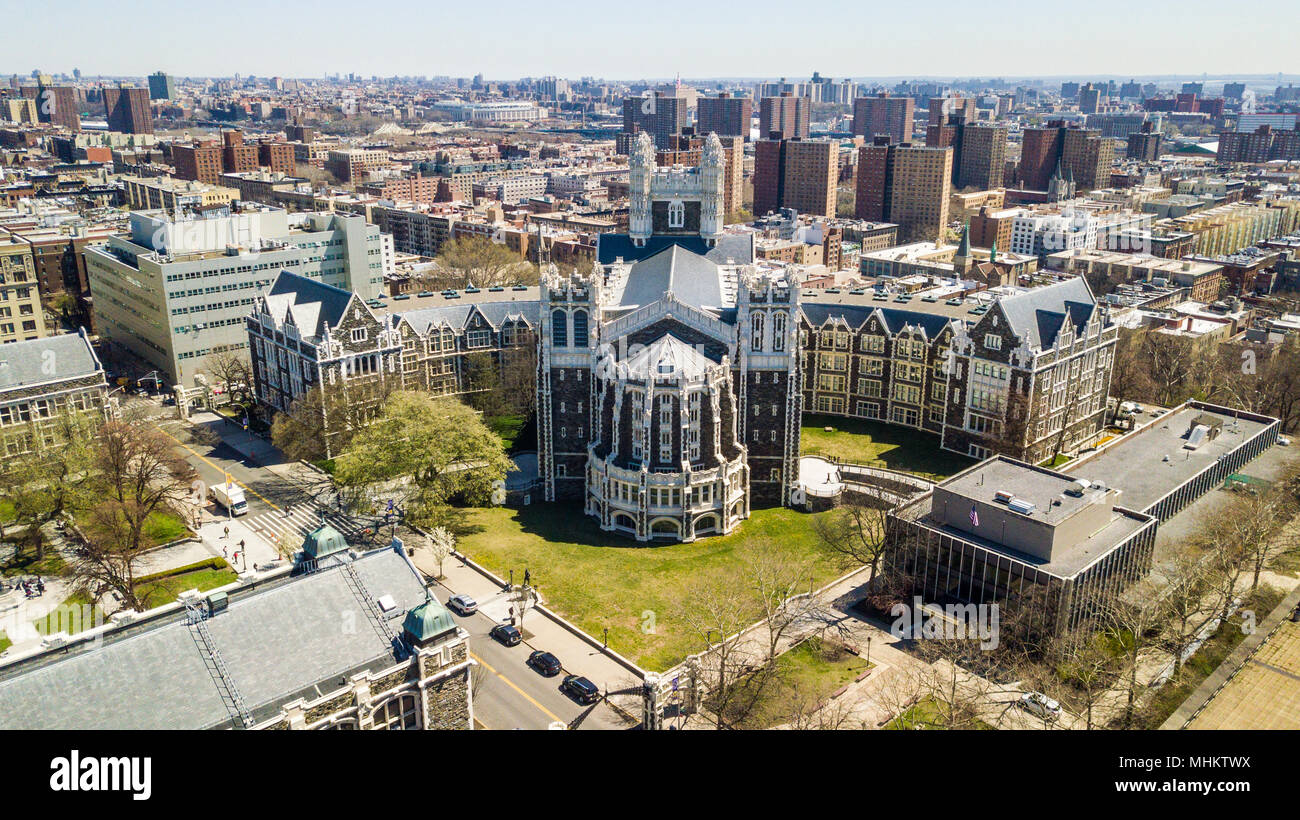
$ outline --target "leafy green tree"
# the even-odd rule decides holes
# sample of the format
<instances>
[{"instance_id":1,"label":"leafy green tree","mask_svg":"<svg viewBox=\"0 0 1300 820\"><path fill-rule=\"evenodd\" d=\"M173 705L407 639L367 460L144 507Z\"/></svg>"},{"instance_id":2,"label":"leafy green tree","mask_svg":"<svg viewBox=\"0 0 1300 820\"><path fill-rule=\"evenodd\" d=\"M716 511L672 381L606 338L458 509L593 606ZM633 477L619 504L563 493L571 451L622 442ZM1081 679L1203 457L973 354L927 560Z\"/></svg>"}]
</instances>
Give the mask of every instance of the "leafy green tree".
<instances>
[{"instance_id":1,"label":"leafy green tree","mask_svg":"<svg viewBox=\"0 0 1300 820\"><path fill-rule=\"evenodd\" d=\"M87 503L94 494L91 489L96 433L100 426L94 418L77 411L64 411L47 423L31 422L28 437L37 451L27 456L6 459L0 469L0 498L10 502L14 511L14 523L27 528L28 540L34 547L37 561L44 558L44 541L38 533L42 526Z\"/></svg>"},{"instance_id":2,"label":"leafy green tree","mask_svg":"<svg viewBox=\"0 0 1300 820\"><path fill-rule=\"evenodd\" d=\"M472 505L489 503L494 483L502 479L513 466L505 454L502 439L486 427L473 409L455 399L439 399L419 392L399 391L389 396L377 418L354 435L348 451L336 459L335 479L354 509L378 508L381 500L391 499L404 511L408 522L424 528L444 524L446 507L455 499Z\"/></svg>"},{"instance_id":3,"label":"leafy green tree","mask_svg":"<svg viewBox=\"0 0 1300 820\"><path fill-rule=\"evenodd\" d=\"M478 236L463 236L444 243L437 257L438 265L452 275L452 288L469 287L485 288L498 286L535 285L539 282L539 274L536 266L526 261L517 253L506 246Z\"/></svg>"}]
</instances>

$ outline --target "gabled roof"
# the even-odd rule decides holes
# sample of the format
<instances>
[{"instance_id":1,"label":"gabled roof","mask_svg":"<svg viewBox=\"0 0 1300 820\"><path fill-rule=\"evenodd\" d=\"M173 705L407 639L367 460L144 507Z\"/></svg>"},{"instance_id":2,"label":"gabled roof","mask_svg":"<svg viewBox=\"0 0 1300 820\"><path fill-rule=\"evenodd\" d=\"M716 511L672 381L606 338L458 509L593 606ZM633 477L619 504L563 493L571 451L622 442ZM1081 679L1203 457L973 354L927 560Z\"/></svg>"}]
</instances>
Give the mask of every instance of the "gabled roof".
<instances>
[{"instance_id":1,"label":"gabled roof","mask_svg":"<svg viewBox=\"0 0 1300 820\"><path fill-rule=\"evenodd\" d=\"M597 262L602 265L613 264L619 257L628 263L648 258L672 246L678 246L705 257L718 264L726 264L730 258L736 264L751 264L755 257L755 238L753 233L737 234L723 234L711 249L703 238L698 236L650 236L642 247L636 246L627 234L599 234L597 242Z\"/></svg>"},{"instance_id":2,"label":"gabled roof","mask_svg":"<svg viewBox=\"0 0 1300 820\"><path fill-rule=\"evenodd\" d=\"M1051 348L1067 320L1077 334L1081 334L1096 309L1096 302L1083 276L1000 299L997 304L1014 332L1032 347L1042 349Z\"/></svg>"},{"instance_id":3,"label":"gabled roof","mask_svg":"<svg viewBox=\"0 0 1300 820\"><path fill-rule=\"evenodd\" d=\"M633 378L650 379L662 376L666 378L695 379L703 376L709 367L715 363L696 349L671 334L665 334L654 341L623 362L620 367L625 366Z\"/></svg>"},{"instance_id":4,"label":"gabled roof","mask_svg":"<svg viewBox=\"0 0 1300 820\"><path fill-rule=\"evenodd\" d=\"M270 313L280 323L284 323L286 316L291 315L300 335L304 337L317 338L323 336L326 328L335 326L342 319L353 296L351 292L287 271L281 271L264 298Z\"/></svg>"},{"instance_id":5,"label":"gabled roof","mask_svg":"<svg viewBox=\"0 0 1300 820\"><path fill-rule=\"evenodd\" d=\"M0 391L31 385L78 378L102 372L102 366L83 331L75 334L68 334L12 343L0 346Z\"/></svg>"},{"instance_id":6,"label":"gabled roof","mask_svg":"<svg viewBox=\"0 0 1300 820\"><path fill-rule=\"evenodd\" d=\"M623 306L645 306L660 300L666 292L671 292L676 300L694 307L719 309L730 306L723 290L722 271L717 263L677 245L670 245L654 255L637 262L629 270L619 304Z\"/></svg>"},{"instance_id":7,"label":"gabled roof","mask_svg":"<svg viewBox=\"0 0 1300 820\"><path fill-rule=\"evenodd\" d=\"M939 314L902 310L877 305L827 304L810 302L801 304L800 308L805 317L814 328L821 327L829 319L842 318L851 328L858 329L875 313L879 313L883 324L890 335L897 335L906 325L919 326L924 330L928 339L935 339L949 323L957 320Z\"/></svg>"},{"instance_id":8,"label":"gabled roof","mask_svg":"<svg viewBox=\"0 0 1300 820\"><path fill-rule=\"evenodd\" d=\"M405 321L421 336L426 335L431 327L446 325L456 330L465 328L477 311L494 329L500 329L506 322L523 320L533 327L537 327L541 301L503 301L457 305L449 305L417 309L393 315L400 321Z\"/></svg>"}]
</instances>

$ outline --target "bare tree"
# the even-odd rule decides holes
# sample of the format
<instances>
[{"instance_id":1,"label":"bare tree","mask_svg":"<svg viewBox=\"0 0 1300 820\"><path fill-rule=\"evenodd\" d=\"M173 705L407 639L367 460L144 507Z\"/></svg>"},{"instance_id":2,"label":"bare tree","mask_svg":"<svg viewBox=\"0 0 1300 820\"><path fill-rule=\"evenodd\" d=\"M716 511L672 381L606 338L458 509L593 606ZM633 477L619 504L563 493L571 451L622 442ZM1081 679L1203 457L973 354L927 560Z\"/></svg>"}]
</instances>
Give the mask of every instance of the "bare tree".
<instances>
[{"instance_id":1,"label":"bare tree","mask_svg":"<svg viewBox=\"0 0 1300 820\"><path fill-rule=\"evenodd\" d=\"M526 261L517 253L506 246L478 236L465 236L452 239L442 245L437 260L441 268L452 273L459 283L451 287L475 287L480 288L538 284L539 274L536 266Z\"/></svg>"},{"instance_id":2,"label":"bare tree","mask_svg":"<svg viewBox=\"0 0 1300 820\"><path fill-rule=\"evenodd\" d=\"M204 359L203 368L221 385L231 402L246 403L251 397L252 376L250 363L244 358L233 352L212 353Z\"/></svg>"},{"instance_id":3,"label":"bare tree","mask_svg":"<svg viewBox=\"0 0 1300 820\"><path fill-rule=\"evenodd\" d=\"M1140 692L1139 671L1145 652L1157 644L1163 613L1149 602L1159 600L1159 588L1149 576L1128 589L1124 595L1098 600L1096 609L1099 615L1099 622L1119 645L1123 656L1123 673L1117 678L1126 699L1122 720L1122 728L1132 728L1136 710L1136 701Z\"/></svg>"},{"instance_id":4,"label":"bare tree","mask_svg":"<svg viewBox=\"0 0 1300 820\"><path fill-rule=\"evenodd\" d=\"M98 598L103 591L112 590L132 609L144 610L147 602L138 597L135 587L135 562L150 545L145 533L146 523L154 513L166 510L189 495L196 472L172 447L172 442L161 431L141 425L110 422L103 427L97 441L95 464L102 499L91 511L85 555L74 567L74 578L78 586Z\"/></svg>"},{"instance_id":5,"label":"bare tree","mask_svg":"<svg viewBox=\"0 0 1300 820\"><path fill-rule=\"evenodd\" d=\"M887 525L889 512L892 506L878 490L848 500L844 505L830 513L814 520L813 527L821 545L838 558L844 567L870 566L870 580L875 581L881 558L887 546Z\"/></svg>"},{"instance_id":6,"label":"bare tree","mask_svg":"<svg viewBox=\"0 0 1300 820\"><path fill-rule=\"evenodd\" d=\"M743 680L752 668L752 657L741 648L741 641L729 639L741 632L753 619L753 606L744 581L737 570L699 575L690 582L680 599L677 615L704 644L705 651L701 658L701 674L709 694L707 701L714 713L716 729L729 728L729 719L733 721L738 717L734 710L743 691Z\"/></svg>"}]
</instances>

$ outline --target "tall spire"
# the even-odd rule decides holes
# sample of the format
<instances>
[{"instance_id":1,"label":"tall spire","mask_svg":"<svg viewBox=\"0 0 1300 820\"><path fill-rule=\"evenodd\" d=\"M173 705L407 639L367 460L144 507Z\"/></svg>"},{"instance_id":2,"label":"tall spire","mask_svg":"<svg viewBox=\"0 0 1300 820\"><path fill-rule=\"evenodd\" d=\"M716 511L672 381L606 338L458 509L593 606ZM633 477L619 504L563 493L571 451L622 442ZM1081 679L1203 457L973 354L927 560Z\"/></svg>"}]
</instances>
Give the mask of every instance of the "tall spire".
<instances>
[{"instance_id":1,"label":"tall spire","mask_svg":"<svg viewBox=\"0 0 1300 820\"><path fill-rule=\"evenodd\" d=\"M963 228L961 239L956 253L956 257L963 258L969 258L971 249L969 235L970 225L968 219Z\"/></svg>"}]
</instances>

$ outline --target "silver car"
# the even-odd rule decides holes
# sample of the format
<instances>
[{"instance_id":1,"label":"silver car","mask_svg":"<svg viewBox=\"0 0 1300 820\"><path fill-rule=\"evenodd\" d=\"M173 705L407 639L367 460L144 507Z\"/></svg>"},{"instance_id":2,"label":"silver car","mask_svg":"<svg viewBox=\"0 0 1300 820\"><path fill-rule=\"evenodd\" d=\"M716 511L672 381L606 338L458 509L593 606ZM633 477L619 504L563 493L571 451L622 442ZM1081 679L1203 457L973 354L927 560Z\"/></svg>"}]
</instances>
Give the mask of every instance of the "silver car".
<instances>
[{"instance_id":1,"label":"silver car","mask_svg":"<svg viewBox=\"0 0 1300 820\"><path fill-rule=\"evenodd\" d=\"M458 594L450 597L447 603L448 607L462 616L467 616L472 614L477 611L478 605L476 601L470 596L463 594Z\"/></svg>"},{"instance_id":2,"label":"silver car","mask_svg":"<svg viewBox=\"0 0 1300 820\"><path fill-rule=\"evenodd\" d=\"M1059 719L1061 712L1061 708L1058 702L1041 693L1035 692L1027 692L1022 695L1019 702L1021 707L1035 716L1045 720L1052 721Z\"/></svg>"}]
</instances>

